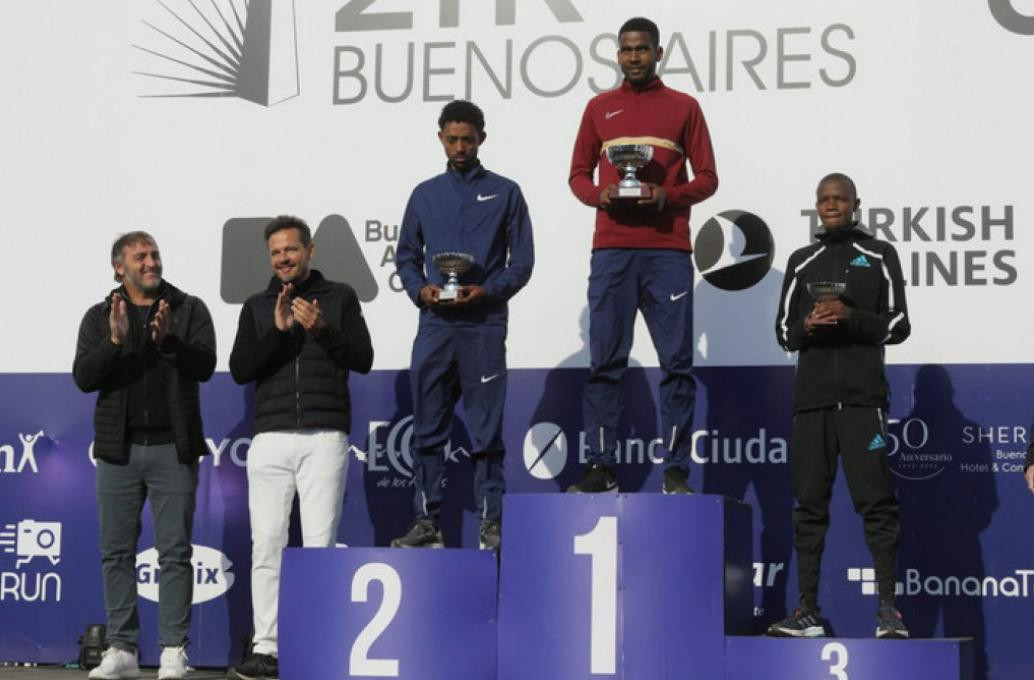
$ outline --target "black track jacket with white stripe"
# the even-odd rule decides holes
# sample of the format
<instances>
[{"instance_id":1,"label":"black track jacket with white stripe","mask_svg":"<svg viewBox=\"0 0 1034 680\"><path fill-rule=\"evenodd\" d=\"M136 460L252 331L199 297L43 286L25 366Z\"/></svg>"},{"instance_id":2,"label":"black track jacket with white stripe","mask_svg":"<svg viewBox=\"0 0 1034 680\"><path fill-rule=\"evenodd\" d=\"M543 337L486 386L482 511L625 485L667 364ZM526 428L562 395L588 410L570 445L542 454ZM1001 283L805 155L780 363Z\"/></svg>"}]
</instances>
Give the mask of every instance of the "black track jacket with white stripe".
<instances>
[{"instance_id":1,"label":"black track jacket with white stripe","mask_svg":"<svg viewBox=\"0 0 1034 680\"><path fill-rule=\"evenodd\" d=\"M795 383L795 412L835 406L889 407L889 389L884 370L884 345L900 343L910 335L910 328L901 269L897 254L892 244L876 239L853 225L821 232L817 242L796 251L790 256L784 279L776 322L776 333L779 344L787 351L799 351ZM816 302L807 285L819 282L846 282L846 291L841 297L851 309L851 316L833 329L810 334L805 331L804 320Z\"/></svg>"}]
</instances>

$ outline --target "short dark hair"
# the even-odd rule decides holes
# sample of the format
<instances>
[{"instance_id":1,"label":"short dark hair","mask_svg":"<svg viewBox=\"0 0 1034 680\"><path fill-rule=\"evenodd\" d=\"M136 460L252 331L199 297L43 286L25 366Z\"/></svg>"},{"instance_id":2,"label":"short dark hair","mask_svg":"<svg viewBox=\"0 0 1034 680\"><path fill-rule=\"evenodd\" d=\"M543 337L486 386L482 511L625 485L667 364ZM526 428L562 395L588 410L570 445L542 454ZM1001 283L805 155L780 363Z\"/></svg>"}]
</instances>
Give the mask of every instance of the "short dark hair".
<instances>
[{"instance_id":1,"label":"short dark hair","mask_svg":"<svg viewBox=\"0 0 1034 680\"><path fill-rule=\"evenodd\" d=\"M658 26L652 20L642 17L633 17L625 22L621 27L619 31L619 35L629 32L644 32L649 34L654 47L656 48L660 46L660 35Z\"/></svg>"},{"instance_id":2,"label":"short dark hair","mask_svg":"<svg viewBox=\"0 0 1034 680\"><path fill-rule=\"evenodd\" d=\"M483 112L478 106L469 101L463 100L456 100L448 102L443 108L438 120L439 130L443 129L448 122L468 123L474 126L479 133L483 133L485 124Z\"/></svg>"},{"instance_id":3,"label":"short dark hair","mask_svg":"<svg viewBox=\"0 0 1034 680\"><path fill-rule=\"evenodd\" d=\"M124 252L125 248L138 243L147 243L153 245L157 245L153 236L146 232L141 230L136 230L124 234L118 237L112 245L111 252L111 263L113 268L124 261ZM114 274L114 280L121 283L123 279L116 270Z\"/></svg>"},{"instance_id":4,"label":"short dark hair","mask_svg":"<svg viewBox=\"0 0 1034 680\"><path fill-rule=\"evenodd\" d=\"M311 230L303 219L287 214L278 216L268 223L264 230L264 237L267 242L274 233L287 229L298 229L301 242L303 246L308 246L311 241Z\"/></svg>"},{"instance_id":5,"label":"short dark hair","mask_svg":"<svg viewBox=\"0 0 1034 680\"><path fill-rule=\"evenodd\" d=\"M828 182L832 182L834 181L843 183L848 187L852 194L853 198L857 200L858 194L856 186L853 180L845 174L837 172L826 174L820 181L817 188Z\"/></svg>"}]
</instances>

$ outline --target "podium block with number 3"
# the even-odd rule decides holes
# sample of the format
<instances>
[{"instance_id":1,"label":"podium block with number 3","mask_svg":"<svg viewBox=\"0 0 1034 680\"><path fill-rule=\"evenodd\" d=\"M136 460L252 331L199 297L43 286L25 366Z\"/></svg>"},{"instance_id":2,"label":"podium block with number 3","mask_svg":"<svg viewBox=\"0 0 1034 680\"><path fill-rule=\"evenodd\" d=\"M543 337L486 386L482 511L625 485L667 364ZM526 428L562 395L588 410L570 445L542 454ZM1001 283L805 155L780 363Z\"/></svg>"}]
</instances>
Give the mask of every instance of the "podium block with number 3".
<instances>
[{"instance_id":1,"label":"podium block with number 3","mask_svg":"<svg viewBox=\"0 0 1034 680\"><path fill-rule=\"evenodd\" d=\"M726 642L726 680L753 680L760 677L769 680L798 680L802 678L813 678L817 680L913 680L920 678L943 680L972 680L973 650L971 639L878 640L874 639L783 639L739 637L729 637Z\"/></svg>"},{"instance_id":2,"label":"podium block with number 3","mask_svg":"<svg viewBox=\"0 0 1034 680\"><path fill-rule=\"evenodd\" d=\"M494 554L472 550L415 550L359 548L292 548L284 552L279 603L279 676L285 680L328 678L396 678L418 680L493 680L496 668L496 616L497 572Z\"/></svg>"},{"instance_id":3,"label":"podium block with number 3","mask_svg":"<svg viewBox=\"0 0 1034 680\"><path fill-rule=\"evenodd\" d=\"M751 530L749 506L717 496L513 494L506 497L499 613L499 680L567 680L663 678L721 678L724 635L745 632L751 611Z\"/></svg>"}]
</instances>

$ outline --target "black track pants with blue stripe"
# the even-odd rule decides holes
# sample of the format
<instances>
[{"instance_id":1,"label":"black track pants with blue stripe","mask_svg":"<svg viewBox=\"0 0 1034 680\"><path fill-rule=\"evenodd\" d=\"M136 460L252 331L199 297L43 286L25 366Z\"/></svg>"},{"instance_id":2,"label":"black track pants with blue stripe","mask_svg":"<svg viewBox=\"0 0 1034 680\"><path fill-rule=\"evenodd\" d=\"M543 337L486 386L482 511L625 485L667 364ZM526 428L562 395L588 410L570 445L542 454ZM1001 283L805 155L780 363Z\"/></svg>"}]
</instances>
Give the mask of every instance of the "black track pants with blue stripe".
<instances>
[{"instance_id":1,"label":"black track pants with blue stripe","mask_svg":"<svg viewBox=\"0 0 1034 680\"><path fill-rule=\"evenodd\" d=\"M882 410L874 407L853 407L843 406L797 412L794 419L789 459L797 505L793 513L795 542L798 555L798 581L801 606L813 609L817 606L819 574L826 533L830 522L829 507L839 459L842 463L855 510L863 518L865 538L873 558L880 601L893 601L896 577L896 556L900 533L899 508L887 459L887 434Z\"/></svg>"}]
</instances>

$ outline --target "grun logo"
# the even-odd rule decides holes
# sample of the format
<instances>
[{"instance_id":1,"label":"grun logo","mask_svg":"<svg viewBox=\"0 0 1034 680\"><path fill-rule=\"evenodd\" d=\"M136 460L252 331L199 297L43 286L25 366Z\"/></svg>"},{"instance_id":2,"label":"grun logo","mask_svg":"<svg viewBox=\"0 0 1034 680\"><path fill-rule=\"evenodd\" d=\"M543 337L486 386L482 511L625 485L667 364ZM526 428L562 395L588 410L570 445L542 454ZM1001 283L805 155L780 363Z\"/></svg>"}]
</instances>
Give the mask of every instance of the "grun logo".
<instances>
[{"instance_id":1,"label":"grun logo","mask_svg":"<svg viewBox=\"0 0 1034 680\"><path fill-rule=\"evenodd\" d=\"M15 556L15 571L0 571L0 602L39 602L50 601L61 602L62 583L60 574L52 571L28 571L22 569L38 558L44 569L58 565L61 559L61 544L62 526L60 522L25 519L16 523L0 525L0 549L5 554Z\"/></svg>"},{"instance_id":2,"label":"grun logo","mask_svg":"<svg viewBox=\"0 0 1034 680\"><path fill-rule=\"evenodd\" d=\"M39 557L49 560L54 567L59 563L61 554L61 523L26 519L14 524L6 524L0 534L0 547L5 553L17 555L15 567L19 569L24 565Z\"/></svg>"},{"instance_id":3,"label":"grun logo","mask_svg":"<svg viewBox=\"0 0 1034 680\"><path fill-rule=\"evenodd\" d=\"M150 29L146 40L132 46L147 55L145 65L133 72L159 88L139 96L146 98L190 98L235 97L269 107L299 95L299 85L295 5L293 0L212 0L204 4L193 0L154 0L163 11L156 10L155 20L144 19L143 24Z\"/></svg>"},{"instance_id":4,"label":"grun logo","mask_svg":"<svg viewBox=\"0 0 1034 680\"><path fill-rule=\"evenodd\" d=\"M708 220L699 230L695 239L693 255L695 264L704 279L714 286L723 290L736 291L747 289L761 281L771 268L774 255L774 242L770 229L760 217L748 212L736 210L722 212Z\"/></svg>"}]
</instances>

